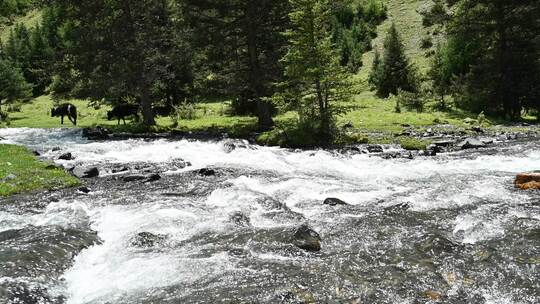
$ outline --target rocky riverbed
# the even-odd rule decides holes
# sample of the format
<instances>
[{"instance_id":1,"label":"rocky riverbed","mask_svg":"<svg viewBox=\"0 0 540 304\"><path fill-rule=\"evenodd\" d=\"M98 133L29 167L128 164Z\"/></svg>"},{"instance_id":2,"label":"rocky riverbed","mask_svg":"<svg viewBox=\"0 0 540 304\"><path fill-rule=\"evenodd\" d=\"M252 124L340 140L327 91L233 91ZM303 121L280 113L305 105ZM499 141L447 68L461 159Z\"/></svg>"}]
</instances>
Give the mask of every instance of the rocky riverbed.
<instances>
[{"instance_id":1,"label":"rocky riverbed","mask_svg":"<svg viewBox=\"0 0 540 304\"><path fill-rule=\"evenodd\" d=\"M5 198L0 201L0 303L407 303L540 303L540 191L519 191L513 184L516 173L540 169L540 142L532 137L502 138L468 149L454 148L466 139L481 140L481 136L458 138L435 154L404 151L397 146L352 146L345 149L300 151L256 146L244 141L227 140L209 141L156 138L132 138L93 141L83 138L80 130L1 129L0 136L7 142L24 145L38 152L43 159L70 170L84 180L84 187ZM391 153L407 157L386 157Z\"/></svg>"}]
</instances>

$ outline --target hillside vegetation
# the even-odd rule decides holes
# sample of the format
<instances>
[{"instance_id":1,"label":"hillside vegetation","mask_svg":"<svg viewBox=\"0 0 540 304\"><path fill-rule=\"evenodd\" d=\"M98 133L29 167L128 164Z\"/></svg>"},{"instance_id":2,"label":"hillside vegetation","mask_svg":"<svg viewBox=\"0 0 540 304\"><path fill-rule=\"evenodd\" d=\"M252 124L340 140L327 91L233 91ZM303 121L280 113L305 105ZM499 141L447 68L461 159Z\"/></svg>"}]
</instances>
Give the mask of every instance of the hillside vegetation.
<instances>
[{"instance_id":1,"label":"hillside vegetation","mask_svg":"<svg viewBox=\"0 0 540 304\"><path fill-rule=\"evenodd\" d=\"M130 2L131 15L126 15L121 1L98 1L83 8L74 2L61 1L39 10L34 7L0 22L0 36L3 42L0 59L8 72L2 76L12 82L8 90L0 91L2 110L3 125L15 127L56 127L59 119L49 117L50 107L61 102L73 102L80 110L80 126L104 125L114 127L115 121L106 121L106 111L121 103L135 103L141 107L140 120L132 123L132 129L143 130L139 124L159 126L153 130L167 129L228 131L234 134L265 133L278 136L297 130L299 140L308 139L314 144L326 145L343 137L342 126L352 128L359 143L376 133L386 139L411 126L419 129L436 124L449 124L462 128L466 118L476 119L479 115L497 123L539 117L540 91L538 84L540 65L535 62L535 54L540 54L539 24L521 24L516 16L499 18L494 12L501 9L533 16L540 10L540 5L532 3L509 3L499 7L491 2L466 0L451 1L435 0L265 0L254 6L243 0L204 3L194 0L173 0L170 6L149 6L142 1ZM502 28L516 44L523 47L489 54L506 46L500 40L501 34L489 27L468 28L469 18L485 19L483 24L509 24ZM154 117L154 106L167 108L171 117ZM141 21L136 32L125 30L134 16ZM427 24L425 14L435 14L435 18ZM500 54L521 54L499 60ZM373 70L376 52L379 57L377 68ZM471 14L465 13L463 7L471 7ZM131 127L117 127L125 131Z\"/></svg>"}]
</instances>

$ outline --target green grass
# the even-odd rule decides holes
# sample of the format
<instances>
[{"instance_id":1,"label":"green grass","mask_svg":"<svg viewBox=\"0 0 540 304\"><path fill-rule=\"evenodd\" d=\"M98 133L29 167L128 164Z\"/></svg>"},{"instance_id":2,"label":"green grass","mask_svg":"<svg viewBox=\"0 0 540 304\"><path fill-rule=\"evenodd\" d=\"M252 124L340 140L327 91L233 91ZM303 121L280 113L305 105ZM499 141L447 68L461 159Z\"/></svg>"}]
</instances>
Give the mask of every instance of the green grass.
<instances>
[{"instance_id":1,"label":"green grass","mask_svg":"<svg viewBox=\"0 0 540 304\"><path fill-rule=\"evenodd\" d=\"M129 119L126 119L128 125L124 126L122 121L120 126L117 126L117 120L107 121L106 114L111 108L107 106L102 106L97 109L89 105L88 101L82 100L73 100L65 101L74 104L77 108L78 115L77 126L74 126L66 117L64 120L64 125L60 125L60 117L50 117L51 108L54 104L51 98L47 96L42 96L21 105L19 112L13 112L9 113L9 124L4 123L0 125L5 127L54 128L63 127L67 128L82 127L92 127L98 125L110 128L114 131L120 132L127 131L131 132L144 131L145 129L134 123ZM202 103L196 104L193 119L179 119L176 125L171 117L161 117L157 119L158 127L153 129L155 131L160 131L172 129L176 129L184 131L210 131L221 132L228 131L234 134L241 135L253 130L256 126L257 121L256 117L236 116L227 115L230 107L229 102L221 101L223 102Z\"/></svg>"},{"instance_id":2,"label":"green grass","mask_svg":"<svg viewBox=\"0 0 540 304\"><path fill-rule=\"evenodd\" d=\"M431 145L431 142L424 140L419 139L410 137L400 137L398 141L402 148L406 150L425 150L430 143Z\"/></svg>"},{"instance_id":3,"label":"green grass","mask_svg":"<svg viewBox=\"0 0 540 304\"><path fill-rule=\"evenodd\" d=\"M405 125L410 125L416 127L425 127L434 125L442 122L458 126L464 126L463 119L467 117L475 118L475 116L469 113L459 111L453 112L443 112L433 111L421 113L404 111L401 113L395 113L395 103L392 99L385 100L377 98L370 92L366 92L354 98L356 99L349 105L352 110L339 118L338 124L348 122L352 123L355 128L368 132L394 133L403 131Z\"/></svg>"},{"instance_id":4,"label":"green grass","mask_svg":"<svg viewBox=\"0 0 540 304\"><path fill-rule=\"evenodd\" d=\"M388 16L387 20L377 28L377 37L372 42L373 47L378 50L382 54L384 39L391 24L394 22L405 46L406 53L414 64L416 65L420 72L424 73L428 70L430 59L425 56L427 50L422 48L422 39L435 30L432 28L425 28L422 24L422 17L418 12L423 11L430 7L432 2L429 0L385 0L384 2L388 9ZM374 56L374 50L363 54L363 66L359 73L360 79L366 81L371 69ZM434 36L432 40L436 46L439 37Z\"/></svg>"},{"instance_id":5,"label":"green grass","mask_svg":"<svg viewBox=\"0 0 540 304\"><path fill-rule=\"evenodd\" d=\"M28 28L30 28L36 25L41 21L42 15L42 10L33 10L29 12L24 16L16 17L11 24L7 24L1 25L0 23L0 40L4 42L8 40L10 33L11 29L17 24L22 23Z\"/></svg>"},{"instance_id":6,"label":"green grass","mask_svg":"<svg viewBox=\"0 0 540 304\"><path fill-rule=\"evenodd\" d=\"M63 188L79 185L79 180L69 174L62 169L51 167L47 164L37 160L28 150L22 147L11 145L0 145L0 196L7 196L20 193L39 190Z\"/></svg>"}]
</instances>

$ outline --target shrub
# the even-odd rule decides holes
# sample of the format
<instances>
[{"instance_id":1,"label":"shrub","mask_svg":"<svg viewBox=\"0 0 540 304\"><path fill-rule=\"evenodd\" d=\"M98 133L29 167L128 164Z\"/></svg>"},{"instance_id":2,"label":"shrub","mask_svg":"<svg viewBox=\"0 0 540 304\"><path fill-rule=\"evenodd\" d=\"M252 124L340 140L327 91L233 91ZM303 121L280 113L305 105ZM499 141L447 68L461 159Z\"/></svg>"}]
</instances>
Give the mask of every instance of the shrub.
<instances>
[{"instance_id":1,"label":"shrub","mask_svg":"<svg viewBox=\"0 0 540 304\"><path fill-rule=\"evenodd\" d=\"M351 132L344 132L337 137L336 143L341 145L356 144L365 144L369 143L369 136L363 133L359 132L349 131Z\"/></svg>"},{"instance_id":2,"label":"shrub","mask_svg":"<svg viewBox=\"0 0 540 304\"><path fill-rule=\"evenodd\" d=\"M197 110L195 105L190 103L186 103L175 107L173 115L176 116L176 120L184 119L185 120L193 120L197 118Z\"/></svg>"},{"instance_id":3,"label":"shrub","mask_svg":"<svg viewBox=\"0 0 540 304\"><path fill-rule=\"evenodd\" d=\"M425 150L429 144L429 142L427 141L411 137L402 137L399 139L399 143L403 149L408 150Z\"/></svg>"},{"instance_id":4,"label":"shrub","mask_svg":"<svg viewBox=\"0 0 540 304\"><path fill-rule=\"evenodd\" d=\"M428 49L432 47L433 47L433 42L431 36L426 36L421 39L421 45L420 45L422 49Z\"/></svg>"},{"instance_id":5,"label":"shrub","mask_svg":"<svg viewBox=\"0 0 540 304\"><path fill-rule=\"evenodd\" d=\"M9 115L8 113L4 111L0 111L0 121L5 122L9 121Z\"/></svg>"},{"instance_id":6,"label":"shrub","mask_svg":"<svg viewBox=\"0 0 540 304\"><path fill-rule=\"evenodd\" d=\"M302 122L298 120L290 120L281 123L273 130L261 134L257 139L258 143L266 145L287 147L292 148L310 148L324 146L328 143L322 141L320 137L317 133L318 127L312 122Z\"/></svg>"},{"instance_id":7,"label":"shrub","mask_svg":"<svg viewBox=\"0 0 540 304\"><path fill-rule=\"evenodd\" d=\"M425 101L421 94L412 92L405 91L400 89L397 98L397 105L404 106L407 110L412 111L416 111L421 114L424 110L425 106Z\"/></svg>"}]
</instances>

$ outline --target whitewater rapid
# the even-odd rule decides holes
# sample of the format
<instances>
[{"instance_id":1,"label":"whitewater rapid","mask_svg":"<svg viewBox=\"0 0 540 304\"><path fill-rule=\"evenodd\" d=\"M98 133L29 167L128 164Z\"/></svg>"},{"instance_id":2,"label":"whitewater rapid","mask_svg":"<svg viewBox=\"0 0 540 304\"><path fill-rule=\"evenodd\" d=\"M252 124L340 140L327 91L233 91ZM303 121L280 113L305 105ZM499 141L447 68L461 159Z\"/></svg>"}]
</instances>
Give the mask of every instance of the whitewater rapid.
<instances>
[{"instance_id":1,"label":"whitewater rapid","mask_svg":"<svg viewBox=\"0 0 540 304\"><path fill-rule=\"evenodd\" d=\"M460 296L472 303L461 291L477 294L486 303L534 303L539 300L537 263L503 265L504 258L492 262L494 268L511 273L507 277L523 279L531 276L532 284L524 287L505 286L506 280L487 270L468 274L466 254L461 253L425 253L433 260L435 273L444 278L450 273L458 279L438 281L422 274L414 279L416 259L414 241L423 244L424 236L439 233L459 246L475 252L494 242L494 247L502 246L506 237L515 237L514 227L519 219L527 219L526 229L536 230L540 225L539 195L533 193L516 191L511 183L518 172L540 169L540 142L510 143L486 152L455 153L437 156L386 160L370 154L345 155L325 150L300 151L243 144L241 148L227 149L226 141L150 140L135 139L99 142L85 140L78 129L0 129L1 142L19 144L40 152L43 159L50 159L67 168L80 164L98 166L122 165L127 167L147 162L161 167L167 185L152 188L140 183L130 187L96 185L90 195L72 194L49 201L43 209L15 212L10 208L0 209L0 232L31 227L56 227L94 231L100 240L74 256L70 265L54 280L21 276L17 278L6 276L0 280L25 280L45 287L51 295L71 304L94 303L124 303L225 302L274 302L273 294L290 290L308 290L317 302L339 302L340 296L364 298L376 303L413 303L423 295L408 294L395 286L416 281L425 290L436 289L450 299ZM278 245L278 236L304 222L320 233L323 240L323 255L289 254ZM375 280L361 283L343 276L348 271L363 273L362 264L373 259L385 271L391 265L405 269L406 275L395 274L395 283ZM134 235L143 231L167 236L166 242L154 248L135 248L129 244ZM201 168L215 168L224 172L218 180L183 177ZM236 227L230 221L230 215L238 211L250 218L249 232ZM407 221L380 213L386 209L400 204L407 205ZM327 197L337 197L352 205L341 210L321 204ZM536 259L540 243L528 239L524 249L527 258ZM308 272L302 276L310 279L296 287L288 286L302 275L286 272L287 266ZM467 285L468 276L489 277L493 284L474 279L478 283ZM75 159L71 161L57 160L57 155L70 151ZM180 160L189 162L190 166L168 169L170 164ZM113 178L118 174L103 171L103 178ZM284 205L289 212L275 211L281 208L270 204ZM164 196L164 192L182 192L182 195ZM369 292L370 284L384 290ZM262 288L258 296L253 282ZM384 236L377 236L377 230L385 231ZM246 294L235 290L245 288Z\"/></svg>"}]
</instances>

